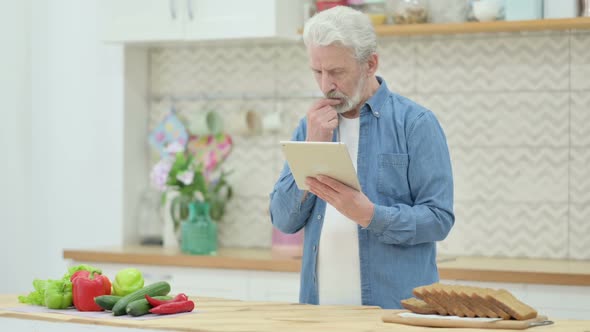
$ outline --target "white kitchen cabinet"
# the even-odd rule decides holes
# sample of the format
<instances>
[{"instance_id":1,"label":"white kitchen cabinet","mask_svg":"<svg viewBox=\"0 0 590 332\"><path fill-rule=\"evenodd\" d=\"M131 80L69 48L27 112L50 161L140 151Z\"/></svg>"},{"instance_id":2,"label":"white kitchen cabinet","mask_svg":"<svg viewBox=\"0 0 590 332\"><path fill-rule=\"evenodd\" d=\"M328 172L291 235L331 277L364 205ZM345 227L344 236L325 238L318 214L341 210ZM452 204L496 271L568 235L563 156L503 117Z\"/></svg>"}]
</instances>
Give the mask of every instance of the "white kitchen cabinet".
<instances>
[{"instance_id":1,"label":"white kitchen cabinet","mask_svg":"<svg viewBox=\"0 0 590 332\"><path fill-rule=\"evenodd\" d=\"M184 21L186 17L186 9L180 5L186 0L101 0L99 3L99 19L102 39L106 41L123 42L164 41L182 39L184 32Z\"/></svg>"},{"instance_id":2,"label":"white kitchen cabinet","mask_svg":"<svg viewBox=\"0 0 590 332\"><path fill-rule=\"evenodd\" d=\"M298 29L303 25L302 0L226 0L222 1L214 0L101 0L100 5L100 26L103 41L116 42L148 42L219 40L253 38L296 38Z\"/></svg>"},{"instance_id":3,"label":"white kitchen cabinet","mask_svg":"<svg viewBox=\"0 0 590 332\"><path fill-rule=\"evenodd\" d=\"M168 281L171 285L172 293L185 293L189 295L253 301L273 301L297 303L299 298L299 272L279 272L201 268L193 268L126 264L93 264L100 267L105 275L112 279L119 270L128 267L138 268L143 273L146 285L159 281ZM72 261L69 265L75 265L89 262L82 262Z\"/></svg>"}]
</instances>

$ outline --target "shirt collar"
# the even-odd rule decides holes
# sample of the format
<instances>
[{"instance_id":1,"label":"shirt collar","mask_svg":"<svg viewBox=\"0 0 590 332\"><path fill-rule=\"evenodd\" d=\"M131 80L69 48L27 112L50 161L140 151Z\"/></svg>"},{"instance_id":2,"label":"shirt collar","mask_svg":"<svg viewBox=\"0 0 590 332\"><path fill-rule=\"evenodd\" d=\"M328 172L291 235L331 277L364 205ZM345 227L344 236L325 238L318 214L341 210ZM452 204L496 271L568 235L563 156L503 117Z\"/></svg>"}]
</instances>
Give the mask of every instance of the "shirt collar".
<instances>
[{"instance_id":1,"label":"shirt collar","mask_svg":"<svg viewBox=\"0 0 590 332\"><path fill-rule=\"evenodd\" d=\"M386 82L381 77L377 76L376 77L380 85L379 89L364 103L368 106L367 109L369 111L376 117L380 117L381 108L387 99L389 95L389 91Z\"/></svg>"}]
</instances>

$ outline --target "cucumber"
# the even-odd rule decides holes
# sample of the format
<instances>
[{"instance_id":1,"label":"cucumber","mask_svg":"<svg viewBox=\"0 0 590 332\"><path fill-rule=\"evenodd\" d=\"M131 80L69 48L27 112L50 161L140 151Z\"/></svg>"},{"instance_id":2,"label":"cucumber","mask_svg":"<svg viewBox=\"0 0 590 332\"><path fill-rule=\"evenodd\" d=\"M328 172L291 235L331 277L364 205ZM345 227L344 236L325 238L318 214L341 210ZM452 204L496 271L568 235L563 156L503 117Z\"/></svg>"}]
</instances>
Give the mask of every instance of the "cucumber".
<instances>
[{"instance_id":1,"label":"cucumber","mask_svg":"<svg viewBox=\"0 0 590 332\"><path fill-rule=\"evenodd\" d=\"M146 298L138 300L132 302L128 304L126 308L126 312L127 314L135 317L151 313L149 311L152 307L148 302ZM153 298L160 300L169 300L173 298L170 296L156 296Z\"/></svg>"},{"instance_id":2,"label":"cucumber","mask_svg":"<svg viewBox=\"0 0 590 332\"><path fill-rule=\"evenodd\" d=\"M95 303L102 308L106 310L112 310L112 309L116 303L117 302L122 298L121 296L107 295L103 295L94 298Z\"/></svg>"},{"instance_id":3,"label":"cucumber","mask_svg":"<svg viewBox=\"0 0 590 332\"><path fill-rule=\"evenodd\" d=\"M118 301L112 309L114 315L117 316L125 315L127 305L132 302L137 300L144 299L146 294L150 296L162 296L166 295L170 292L171 288L169 283L164 281L160 281L144 287L125 296Z\"/></svg>"}]
</instances>

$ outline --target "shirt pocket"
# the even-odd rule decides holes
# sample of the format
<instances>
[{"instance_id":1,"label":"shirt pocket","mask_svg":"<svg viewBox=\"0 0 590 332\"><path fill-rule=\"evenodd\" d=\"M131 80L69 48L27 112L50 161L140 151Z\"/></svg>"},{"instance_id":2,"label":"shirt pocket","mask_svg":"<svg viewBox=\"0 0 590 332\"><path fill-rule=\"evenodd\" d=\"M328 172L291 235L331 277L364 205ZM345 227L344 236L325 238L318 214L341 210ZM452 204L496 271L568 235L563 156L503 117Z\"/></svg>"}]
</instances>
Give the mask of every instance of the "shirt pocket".
<instances>
[{"instance_id":1,"label":"shirt pocket","mask_svg":"<svg viewBox=\"0 0 590 332\"><path fill-rule=\"evenodd\" d=\"M408 176L409 154L378 154L378 179L377 188L379 193L398 198L410 198L410 189L408 181Z\"/></svg>"}]
</instances>

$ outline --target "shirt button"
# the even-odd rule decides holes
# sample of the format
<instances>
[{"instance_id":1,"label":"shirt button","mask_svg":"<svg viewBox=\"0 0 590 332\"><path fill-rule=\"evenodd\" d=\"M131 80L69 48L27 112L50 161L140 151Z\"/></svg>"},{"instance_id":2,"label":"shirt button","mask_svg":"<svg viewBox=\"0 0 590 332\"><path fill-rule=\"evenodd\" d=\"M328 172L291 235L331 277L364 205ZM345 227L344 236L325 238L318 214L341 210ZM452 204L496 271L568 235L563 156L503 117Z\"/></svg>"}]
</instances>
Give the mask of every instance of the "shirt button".
<instances>
[{"instance_id":1,"label":"shirt button","mask_svg":"<svg viewBox=\"0 0 590 332\"><path fill-rule=\"evenodd\" d=\"M375 112L375 115L378 116L379 116L379 112Z\"/></svg>"},{"instance_id":2,"label":"shirt button","mask_svg":"<svg viewBox=\"0 0 590 332\"><path fill-rule=\"evenodd\" d=\"M318 215L317 218L319 220L321 220L322 216L320 215Z\"/></svg>"},{"instance_id":3,"label":"shirt button","mask_svg":"<svg viewBox=\"0 0 590 332\"><path fill-rule=\"evenodd\" d=\"M317 246L314 245L313 250L314 252L317 251Z\"/></svg>"}]
</instances>

